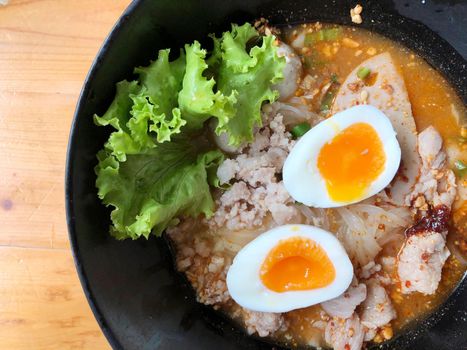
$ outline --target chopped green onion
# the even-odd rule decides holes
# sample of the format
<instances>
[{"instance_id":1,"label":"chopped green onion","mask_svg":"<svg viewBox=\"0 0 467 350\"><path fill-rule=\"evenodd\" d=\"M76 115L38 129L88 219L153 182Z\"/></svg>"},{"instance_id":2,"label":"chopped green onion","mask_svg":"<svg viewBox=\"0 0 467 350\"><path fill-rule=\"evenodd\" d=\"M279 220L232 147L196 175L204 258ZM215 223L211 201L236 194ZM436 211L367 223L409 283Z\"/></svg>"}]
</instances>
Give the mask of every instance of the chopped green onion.
<instances>
[{"instance_id":1,"label":"chopped green onion","mask_svg":"<svg viewBox=\"0 0 467 350\"><path fill-rule=\"evenodd\" d=\"M457 174L460 178L464 177L464 176L467 172L467 166L464 162L460 160L456 160L454 164L455 168L455 170Z\"/></svg>"},{"instance_id":2,"label":"chopped green onion","mask_svg":"<svg viewBox=\"0 0 467 350\"><path fill-rule=\"evenodd\" d=\"M311 69L314 65L314 59L310 56L304 56L303 61L303 63L306 69Z\"/></svg>"},{"instance_id":3,"label":"chopped green onion","mask_svg":"<svg viewBox=\"0 0 467 350\"><path fill-rule=\"evenodd\" d=\"M308 33L305 35L305 39L304 42L305 46L309 46L318 43L316 42L327 41L334 41L338 39L342 32L341 28L330 28L326 29L323 29L316 32Z\"/></svg>"},{"instance_id":4,"label":"chopped green onion","mask_svg":"<svg viewBox=\"0 0 467 350\"><path fill-rule=\"evenodd\" d=\"M332 73L330 79L332 83L338 83L336 84L340 83L338 81L338 77L336 73Z\"/></svg>"},{"instance_id":5,"label":"chopped green onion","mask_svg":"<svg viewBox=\"0 0 467 350\"><path fill-rule=\"evenodd\" d=\"M328 29L324 29L323 32L324 40L327 41L334 41L338 39L341 33L341 29L339 28L332 28Z\"/></svg>"},{"instance_id":6,"label":"chopped green onion","mask_svg":"<svg viewBox=\"0 0 467 350\"><path fill-rule=\"evenodd\" d=\"M459 170L463 170L467 169L467 165L463 162L460 160L456 160L455 165L456 169Z\"/></svg>"},{"instance_id":7,"label":"chopped green onion","mask_svg":"<svg viewBox=\"0 0 467 350\"><path fill-rule=\"evenodd\" d=\"M316 50L309 55L303 57L303 63L306 69L318 68L323 66L324 64L324 62L320 60Z\"/></svg>"},{"instance_id":8,"label":"chopped green onion","mask_svg":"<svg viewBox=\"0 0 467 350\"><path fill-rule=\"evenodd\" d=\"M306 122L304 122L294 126L291 131L292 135L296 138L303 136L306 132L308 132L311 128L310 124Z\"/></svg>"},{"instance_id":9,"label":"chopped green onion","mask_svg":"<svg viewBox=\"0 0 467 350\"><path fill-rule=\"evenodd\" d=\"M334 99L334 92L332 91L328 91L324 96L321 103L320 108L320 109L322 112L326 112L330 110L331 108L332 103Z\"/></svg>"},{"instance_id":10,"label":"chopped green onion","mask_svg":"<svg viewBox=\"0 0 467 350\"><path fill-rule=\"evenodd\" d=\"M324 40L324 36L321 30L317 32L308 33L305 35L304 44L306 46L310 46L315 44L316 43Z\"/></svg>"},{"instance_id":11,"label":"chopped green onion","mask_svg":"<svg viewBox=\"0 0 467 350\"><path fill-rule=\"evenodd\" d=\"M365 67L361 67L357 72L357 77L363 80L364 79L371 73L371 70L369 68Z\"/></svg>"}]
</instances>

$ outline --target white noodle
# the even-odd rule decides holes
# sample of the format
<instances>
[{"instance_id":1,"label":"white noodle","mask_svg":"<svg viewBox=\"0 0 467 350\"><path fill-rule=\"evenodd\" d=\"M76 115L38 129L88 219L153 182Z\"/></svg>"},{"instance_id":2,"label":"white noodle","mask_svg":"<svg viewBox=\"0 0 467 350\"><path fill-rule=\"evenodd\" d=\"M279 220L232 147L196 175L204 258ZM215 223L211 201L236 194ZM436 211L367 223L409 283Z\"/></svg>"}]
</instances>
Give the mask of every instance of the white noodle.
<instances>
[{"instance_id":1,"label":"white noodle","mask_svg":"<svg viewBox=\"0 0 467 350\"><path fill-rule=\"evenodd\" d=\"M467 266L467 261L459 250L458 246L455 245L453 241L448 239L447 244L449 250L453 255L463 266Z\"/></svg>"}]
</instances>

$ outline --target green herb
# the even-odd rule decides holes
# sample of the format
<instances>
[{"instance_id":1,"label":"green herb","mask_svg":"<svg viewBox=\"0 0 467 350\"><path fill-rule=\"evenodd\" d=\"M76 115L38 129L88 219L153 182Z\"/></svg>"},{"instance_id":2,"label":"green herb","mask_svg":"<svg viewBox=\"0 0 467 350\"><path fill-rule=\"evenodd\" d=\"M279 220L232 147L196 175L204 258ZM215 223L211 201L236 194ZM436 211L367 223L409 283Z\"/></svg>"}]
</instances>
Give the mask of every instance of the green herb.
<instances>
[{"instance_id":1,"label":"green herb","mask_svg":"<svg viewBox=\"0 0 467 350\"><path fill-rule=\"evenodd\" d=\"M333 41L338 40L342 32L341 28L329 28L325 29L322 29L316 32L308 33L305 35L304 44L306 46L311 46L319 42L324 41Z\"/></svg>"},{"instance_id":2,"label":"green herb","mask_svg":"<svg viewBox=\"0 0 467 350\"><path fill-rule=\"evenodd\" d=\"M458 177L462 178L466 175L467 171L467 166L464 162L460 160L456 160L454 164L456 175L457 173Z\"/></svg>"},{"instance_id":3,"label":"green herb","mask_svg":"<svg viewBox=\"0 0 467 350\"><path fill-rule=\"evenodd\" d=\"M358 69L357 73L357 77L363 80L364 79L370 75L371 71L369 68L365 67L362 67Z\"/></svg>"},{"instance_id":4,"label":"green herb","mask_svg":"<svg viewBox=\"0 0 467 350\"><path fill-rule=\"evenodd\" d=\"M324 40L324 36L321 30L317 32L314 32L305 34L304 45L307 46L311 46L319 42Z\"/></svg>"},{"instance_id":5,"label":"green herb","mask_svg":"<svg viewBox=\"0 0 467 350\"><path fill-rule=\"evenodd\" d=\"M320 109L323 112L327 112L331 109L332 103L334 99L335 93L329 89L324 96L321 102Z\"/></svg>"},{"instance_id":6,"label":"green herb","mask_svg":"<svg viewBox=\"0 0 467 350\"><path fill-rule=\"evenodd\" d=\"M467 169L467 165L463 162L460 160L456 160L455 165L456 169L459 170L465 170Z\"/></svg>"},{"instance_id":7,"label":"green herb","mask_svg":"<svg viewBox=\"0 0 467 350\"><path fill-rule=\"evenodd\" d=\"M217 126L216 133L226 132L229 136L229 145L239 145L253 140L253 131L255 126L260 126L262 122L260 111L263 102L276 100L279 92L272 90L271 85L283 79L283 69L285 65L285 57L278 58L276 51L275 37L271 35L263 37L262 46L254 46L247 54L245 48L250 36L255 35L256 31L253 27L245 25L240 27L234 25L231 32L225 32L221 38L214 38L214 49L210 59L215 60L217 69L215 79L218 92L228 96L235 94L236 102L234 106L235 112L233 116L226 118L226 122Z\"/></svg>"},{"instance_id":8,"label":"green herb","mask_svg":"<svg viewBox=\"0 0 467 350\"><path fill-rule=\"evenodd\" d=\"M306 70L307 69L311 69L314 65L314 61L312 57L310 56L303 56L303 64Z\"/></svg>"},{"instance_id":9,"label":"green herb","mask_svg":"<svg viewBox=\"0 0 467 350\"><path fill-rule=\"evenodd\" d=\"M294 126L291 131L291 134L296 138L303 136L306 132L308 132L311 128L310 124L306 122L304 122Z\"/></svg>"},{"instance_id":10,"label":"green herb","mask_svg":"<svg viewBox=\"0 0 467 350\"><path fill-rule=\"evenodd\" d=\"M338 77L336 73L332 73L330 79L332 83L339 84Z\"/></svg>"},{"instance_id":11,"label":"green herb","mask_svg":"<svg viewBox=\"0 0 467 350\"><path fill-rule=\"evenodd\" d=\"M325 64L324 63L323 61L319 59L319 56L317 52L315 51L310 54L303 57L304 67L307 69L311 69L319 67L321 67Z\"/></svg>"},{"instance_id":12,"label":"green herb","mask_svg":"<svg viewBox=\"0 0 467 350\"><path fill-rule=\"evenodd\" d=\"M192 138L187 137L177 138L173 141L160 144L156 147L145 150L133 155L127 155L126 162L120 162L105 149L98 154L99 163L96 167L98 196L105 204L114 207L111 214L112 224L110 232L115 238L120 239L144 237L148 238L150 234L160 235L173 220L181 215L196 217L201 214L208 216L212 215L214 206L209 187L208 176L209 169L216 168L223 161L223 155L219 150L205 151L194 146Z\"/></svg>"},{"instance_id":13,"label":"green herb","mask_svg":"<svg viewBox=\"0 0 467 350\"><path fill-rule=\"evenodd\" d=\"M180 216L196 217L203 214L207 217L213 214L214 205L209 186L220 186L215 172L225 156L218 150L212 149L203 130L206 121L211 118L217 119L216 133L227 132L231 145L236 145L253 140L253 128L261 125L260 109L263 102L275 100L279 94L270 87L281 79L285 58L278 58L274 35L266 36L259 40L257 31L249 24L241 26L233 25L231 31L223 34L221 38L214 38L214 49L210 57L198 42L185 46L178 59L169 62L169 50L160 50L157 59L147 67L136 68L137 81L123 81L117 84L115 99L103 116L94 116L95 123L100 126L110 126L114 128L102 150L97 154L98 162L96 167L98 195L104 204L112 207L110 233L118 239L148 237L151 233L159 235Z\"/></svg>"},{"instance_id":14,"label":"green herb","mask_svg":"<svg viewBox=\"0 0 467 350\"><path fill-rule=\"evenodd\" d=\"M325 29L321 30L323 31L324 40L327 41L333 41L337 40L340 36L342 31L341 28L328 28L330 29Z\"/></svg>"},{"instance_id":15,"label":"green herb","mask_svg":"<svg viewBox=\"0 0 467 350\"><path fill-rule=\"evenodd\" d=\"M330 79L329 83L330 85L323 97L321 101L320 109L322 113L323 112L327 113L331 108L335 95L340 84L338 81L338 77L335 73L331 73Z\"/></svg>"}]
</instances>

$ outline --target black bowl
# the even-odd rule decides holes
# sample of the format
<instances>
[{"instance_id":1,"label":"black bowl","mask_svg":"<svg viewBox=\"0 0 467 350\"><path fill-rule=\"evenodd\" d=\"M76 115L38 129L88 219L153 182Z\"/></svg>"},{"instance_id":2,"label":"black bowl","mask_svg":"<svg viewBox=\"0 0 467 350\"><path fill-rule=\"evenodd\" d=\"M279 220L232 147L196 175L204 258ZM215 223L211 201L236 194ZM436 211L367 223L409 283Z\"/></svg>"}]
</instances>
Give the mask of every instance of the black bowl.
<instances>
[{"instance_id":1,"label":"black bowl","mask_svg":"<svg viewBox=\"0 0 467 350\"><path fill-rule=\"evenodd\" d=\"M226 319L208 308L196 303L192 292L185 280L174 271L170 251L163 240L154 238L136 241L116 241L108 235L109 211L97 200L93 167L97 164L95 154L102 146L108 135L104 129L93 126L92 114L104 112L114 95L116 82L131 78L133 67L146 64L156 56L158 49L169 47L176 49L195 39L206 38L206 33L228 30L231 22L242 23L263 16L276 25L319 20L350 25L349 9L356 4L352 1L286 1L250 0L208 1L141 0L133 2L120 19L100 51L89 73L79 100L70 135L66 174L66 198L68 226L77 269L86 295L97 320L112 346L117 349L271 349L272 344L246 336ZM466 70L467 42L463 36L467 29L467 2L433 1L428 5L417 1L373 1L363 2L363 27L379 32L415 50L442 73L456 88L463 101L467 101L467 77ZM441 309L413 329L383 346L388 349L467 349L467 288L464 280ZM427 27L441 33L460 53L456 52L449 44ZM412 19L422 20L426 26Z\"/></svg>"}]
</instances>

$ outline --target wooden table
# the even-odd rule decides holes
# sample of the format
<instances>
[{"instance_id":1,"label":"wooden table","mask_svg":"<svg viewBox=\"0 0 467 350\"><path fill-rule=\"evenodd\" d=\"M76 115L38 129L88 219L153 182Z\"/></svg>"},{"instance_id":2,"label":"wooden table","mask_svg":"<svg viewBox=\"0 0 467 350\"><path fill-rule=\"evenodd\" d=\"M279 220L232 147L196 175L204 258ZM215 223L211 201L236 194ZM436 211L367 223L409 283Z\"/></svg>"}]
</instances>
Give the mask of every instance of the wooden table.
<instances>
[{"instance_id":1,"label":"wooden table","mask_svg":"<svg viewBox=\"0 0 467 350\"><path fill-rule=\"evenodd\" d=\"M0 349L58 349L110 349L93 316L80 286L70 251L65 220L64 199L64 173L66 150L70 125L77 98L86 74L104 38L130 0L10 0L6 6L0 6Z\"/></svg>"}]
</instances>

